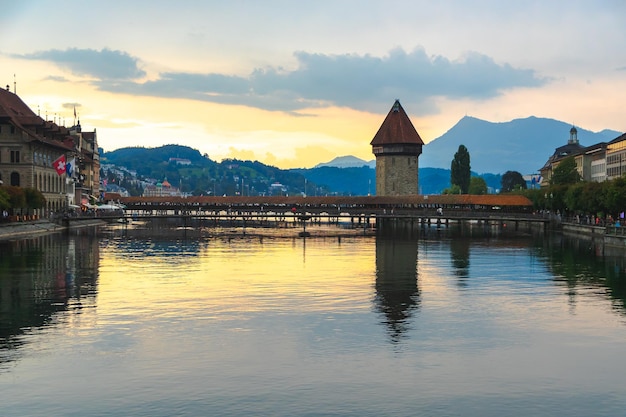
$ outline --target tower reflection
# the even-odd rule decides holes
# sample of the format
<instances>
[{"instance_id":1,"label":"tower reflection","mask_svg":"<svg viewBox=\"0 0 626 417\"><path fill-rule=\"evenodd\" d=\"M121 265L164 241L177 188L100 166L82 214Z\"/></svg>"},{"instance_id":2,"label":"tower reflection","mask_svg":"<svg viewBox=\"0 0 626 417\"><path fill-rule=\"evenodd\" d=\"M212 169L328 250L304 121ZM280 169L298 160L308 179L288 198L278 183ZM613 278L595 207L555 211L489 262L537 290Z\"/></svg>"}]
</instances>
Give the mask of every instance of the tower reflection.
<instances>
[{"instance_id":1,"label":"tower reflection","mask_svg":"<svg viewBox=\"0 0 626 417\"><path fill-rule=\"evenodd\" d=\"M392 343L398 343L405 335L410 326L410 320L414 313L418 309L420 302L417 274L417 262L418 244L417 240L407 240L378 237L376 241L376 281L375 285L376 293L375 302L376 308L383 316L383 322L386 326Z\"/></svg>"}]
</instances>

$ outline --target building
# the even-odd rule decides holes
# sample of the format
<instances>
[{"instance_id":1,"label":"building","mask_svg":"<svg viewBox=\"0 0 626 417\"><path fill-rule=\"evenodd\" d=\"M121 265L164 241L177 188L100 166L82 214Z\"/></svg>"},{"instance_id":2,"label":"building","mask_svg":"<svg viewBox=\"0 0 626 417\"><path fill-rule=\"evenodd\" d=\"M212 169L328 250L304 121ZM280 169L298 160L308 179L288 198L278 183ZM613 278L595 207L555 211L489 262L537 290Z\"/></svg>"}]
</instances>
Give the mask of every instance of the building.
<instances>
[{"instance_id":1,"label":"building","mask_svg":"<svg viewBox=\"0 0 626 417\"><path fill-rule=\"evenodd\" d=\"M549 158L540 170L542 181L541 185L545 186L549 185L554 169L566 158L571 156L575 157L583 153L585 147L579 144L577 134L577 130L573 125L570 131L570 136L567 144L556 148L554 153ZM583 163L581 159L576 160L577 168L582 179L583 177Z\"/></svg>"},{"instance_id":2,"label":"building","mask_svg":"<svg viewBox=\"0 0 626 417\"><path fill-rule=\"evenodd\" d=\"M191 161L188 159L181 158L177 158L171 157L168 162L171 163L173 162L174 163L178 165L191 165Z\"/></svg>"},{"instance_id":3,"label":"building","mask_svg":"<svg viewBox=\"0 0 626 417\"><path fill-rule=\"evenodd\" d=\"M418 159L424 143L397 99L370 144L376 159L376 195L381 196L414 195L418 193Z\"/></svg>"},{"instance_id":4,"label":"building","mask_svg":"<svg viewBox=\"0 0 626 417\"><path fill-rule=\"evenodd\" d=\"M626 134L623 134L609 142L602 142L586 147L579 144L576 136L577 130L573 127L570 131L570 139L567 145L557 148L554 153L540 170L543 180L541 185L546 186L550 185L550 179L554 170L562 160L569 156L574 157L578 173L583 181L588 181L601 182L621 177L626 175Z\"/></svg>"},{"instance_id":5,"label":"building","mask_svg":"<svg viewBox=\"0 0 626 417\"><path fill-rule=\"evenodd\" d=\"M96 132L83 132L79 122L70 128L45 120L36 114L8 87L0 90L0 179L6 185L38 189L46 199L45 211L41 214L62 209L71 204L79 204L85 195L89 199L98 194L99 182L99 157ZM60 158L67 162L73 162L73 171L58 171L52 164Z\"/></svg>"},{"instance_id":6,"label":"building","mask_svg":"<svg viewBox=\"0 0 626 417\"><path fill-rule=\"evenodd\" d=\"M626 172L626 134L622 134L622 135L611 141L607 144L606 153L606 179L611 180L623 176Z\"/></svg>"},{"instance_id":7,"label":"building","mask_svg":"<svg viewBox=\"0 0 626 417\"><path fill-rule=\"evenodd\" d=\"M182 196L181 192L178 187L173 187L168 181L166 177L163 182L158 182L154 185L151 184L144 186L143 197L161 197L165 196L170 197L177 197Z\"/></svg>"}]
</instances>

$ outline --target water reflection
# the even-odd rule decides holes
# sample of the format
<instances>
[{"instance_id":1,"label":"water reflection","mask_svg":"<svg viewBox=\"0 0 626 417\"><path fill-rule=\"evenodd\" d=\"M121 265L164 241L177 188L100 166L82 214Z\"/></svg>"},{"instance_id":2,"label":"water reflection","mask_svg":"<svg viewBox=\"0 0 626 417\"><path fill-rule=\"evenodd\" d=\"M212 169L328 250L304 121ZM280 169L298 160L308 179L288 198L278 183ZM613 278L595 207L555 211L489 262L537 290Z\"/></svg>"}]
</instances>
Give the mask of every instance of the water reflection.
<instances>
[{"instance_id":1,"label":"water reflection","mask_svg":"<svg viewBox=\"0 0 626 417\"><path fill-rule=\"evenodd\" d=\"M606 246L602 240L563 235L550 235L535 240L535 250L539 258L547 264L554 277L554 282L558 285L566 287L569 298L570 306L574 308L579 297L591 295L611 299L613 308L621 314L626 316L626 259L622 248Z\"/></svg>"},{"instance_id":2,"label":"water reflection","mask_svg":"<svg viewBox=\"0 0 626 417\"><path fill-rule=\"evenodd\" d=\"M450 253L452 265L454 269L454 272L457 278L457 285L460 287L467 287L467 278L469 277L470 261L470 239L466 238L455 238L450 241Z\"/></svg>"},{"instance_id":3,"label":"water reflection","mask_svg":"<svg viewBox=\"0 0 626 417\"><path fill-rule=\"evenodd\" d=\"M376 279L375 286L376 292L375 301L377 310L384 315L384 322L387 328L391 342L396 343L400 341L409 328L409 321L420 304L417 271L418 240L382 238L376 239Z\"/></svg>"},{"instance_id":4,"label":"water reflection","mask_svg":"<svg viewBox=\"0 0 626 417\"><path fill-rule=\"evenodd\" d=\"M624 406L622 354L626 327L612 317L624 317L624 259L607 256L608 249L556 237L532 239L477 238L463 239L445 232L425 233L419 236L336 239L230 238L192 239L106 235L53 236L0 246L1 338L0 390L4 393L2 411L8 415L264 415L513 415L618 415ZM562 294L569 292L580 314L568 314ZM81 400L68 412L67 392ZM607 297L615 302L618 316L608 308ZM32 381L62 381L57 384L37 384ZM5 373L6 360L16 365Z\"/></svg>"},{"instance_id":5,"label":"water reflection","mask_svg":"<svg viewBox=\"0 0 626 417\"><path fill-rule=\"evenodd\" d=\"M79 313L81 309L94 303L98 273L99 250L94 230L84 230L70 236L55 234L19 241L7 241L0 243L0 363L12 360L15 354L9 350L19 349L25 342L21 336L28 332L36 331L50 323L57 312L70 309Z\"/></svg>"}]
</instances>

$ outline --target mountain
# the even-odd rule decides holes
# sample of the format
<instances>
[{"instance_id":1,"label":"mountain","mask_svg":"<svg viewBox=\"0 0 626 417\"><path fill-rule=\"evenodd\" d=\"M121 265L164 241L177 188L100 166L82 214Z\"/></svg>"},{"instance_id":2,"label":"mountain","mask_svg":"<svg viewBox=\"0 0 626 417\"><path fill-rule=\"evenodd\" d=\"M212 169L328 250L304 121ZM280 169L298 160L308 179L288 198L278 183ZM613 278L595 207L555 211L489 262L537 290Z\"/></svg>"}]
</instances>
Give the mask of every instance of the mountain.
<instances>
[{"instance_id":1,"label":"mountain","mask_svg":"<svg viewBox=\"0 0 626 417\"><path fill-rule=\"evenodd\" d=\"M376 168L375 160L368 161L352 156L341 156L335 158L329 162L317 164L314 168L330 167L345 168L359 168L363 166L367 166L371 168Z\"/></svg>"},{"instance_id":2,"label":"mountain","mask_svg":"<svg viewBox=\"0 0 626 417\"><path fill-rule=\"evenodd\" d=\"M419 161L420 167L448 168L459 146L463 145L469 150L472 170L479 173L503 173L510 170L524 174L537 173L556 148L567 143L572 125L556 120L545 118L531 117L500 123L494 123L472 117L466 116L444 134L424 146ZM581 145L588 146L601 142L607 142L619 136L621 133L606 129L597 133L577 127L579 141Z\"/></svg>"}]
</instances>

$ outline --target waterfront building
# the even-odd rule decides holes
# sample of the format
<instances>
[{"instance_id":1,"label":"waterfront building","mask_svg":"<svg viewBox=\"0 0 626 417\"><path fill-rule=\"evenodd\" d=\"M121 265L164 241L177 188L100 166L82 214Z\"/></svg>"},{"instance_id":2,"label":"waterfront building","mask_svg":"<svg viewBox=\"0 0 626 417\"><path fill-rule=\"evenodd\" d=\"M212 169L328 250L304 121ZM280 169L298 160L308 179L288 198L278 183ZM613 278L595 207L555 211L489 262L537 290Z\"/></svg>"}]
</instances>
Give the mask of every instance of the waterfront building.
<instances>
[{"instance_id":1,"label":"waterfront building","mask_svg":"<svg viewBox=\"0 0 626 417\"><path fill-rule=\"evenodd\" d=\"M376 159L376 196L393 196L418 194L418 159L421 154L424 143L398 100L397 99L370 144Z\"/></svg>"},{"instance_id":2,"label":"waterfront building","mask_svg":"<svg viewBox=\"0 0 626 417\"><path fill-rule=\"evenodd\" d=\"M575 156L581 154L585 148L584 146L580 145L577 135L577 130L573 125L570 131L570 136L568 142L564 145L556 148L554 153L549 158L540 170L541 178L542 176L542 186L548 186L554 170L566 157ZM577 159L577 168L582 179L582 162Z\"/></svg>"},{"instance_id":3,"label":"waterfront building","mask_svg":"<svg viewBox=\"0 0 626 417\"><path fill-rule=\"evenodd\" d=\"M96 132L83 132L79 122L70 128L52 121L45 120L35 113L8 87L0 90L0 180L6 185L38 189L46 199L45 211L55 211L80 202L84 195L90 198L99 194L99 157ZM63 161L63 167L52 166L57 159ZM72 166L72 170L63 171L66 162Z\"/></svg>"},{"instance_id":4,"label":"waterfront building","mask_svg":"<svg viewBox=\"0 0 626 417\"><path fill-rule=\"evenodd\" d=\"M622 135L609 142L606 149L606 179L611 180L623 176L626 172L626 134L622 134Z\"/></svg>"},{"instance_id":5,"label":"waterfront building","mask_svg":"<svg viewBox=\"0 0 626 417\"><path fill-rule=\"evenodd\" d=\"M582 179L585 181L604 182L607 178L606 158L607 142L602 142L585 148L584 152L576 156L577 160L577 167L579 164L578 159L581 159L580 165L582 166Z\"/></svg>"}]
</instances>

